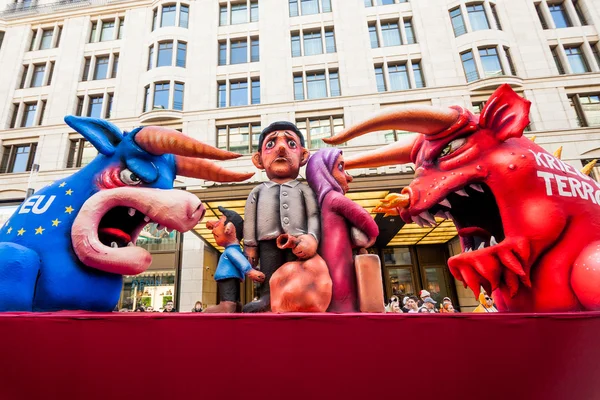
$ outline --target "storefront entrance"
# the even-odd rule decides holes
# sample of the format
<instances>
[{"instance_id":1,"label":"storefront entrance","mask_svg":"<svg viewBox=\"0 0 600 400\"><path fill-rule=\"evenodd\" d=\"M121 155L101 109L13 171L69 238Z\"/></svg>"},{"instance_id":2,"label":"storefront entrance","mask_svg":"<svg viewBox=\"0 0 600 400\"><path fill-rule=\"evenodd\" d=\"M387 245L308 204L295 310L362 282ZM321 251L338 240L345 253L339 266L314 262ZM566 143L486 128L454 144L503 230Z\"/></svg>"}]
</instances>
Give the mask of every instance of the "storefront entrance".
<instances>
[{"instance_id":1,"label":"storefront entrance","mask_svg":"<svg viewBox=\"0 0 600 400\"><path fill-rule=\"evenodd\" d=\"M446 266L448 255L446 245L422 245L424 246L390 247L382 248L382 261L384 272L384 279L386 299L394 295L401 297L414 295L419 296L420 290L424 289L430 292L432 298L439 303L445 297L450 297L454 304L458 304L454 282Z\"/></svg>"}]
</instances>

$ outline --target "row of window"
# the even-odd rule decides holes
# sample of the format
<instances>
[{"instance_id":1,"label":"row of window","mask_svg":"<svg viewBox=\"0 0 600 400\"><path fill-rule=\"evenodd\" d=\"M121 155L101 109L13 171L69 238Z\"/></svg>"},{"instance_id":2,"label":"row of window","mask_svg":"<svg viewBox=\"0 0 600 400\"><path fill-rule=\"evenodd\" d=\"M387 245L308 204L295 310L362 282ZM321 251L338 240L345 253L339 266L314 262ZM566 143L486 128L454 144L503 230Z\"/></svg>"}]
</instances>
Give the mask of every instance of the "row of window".
<instances>
[{"instance_id":1,"label":"row of window","mask_svg":"<svg viewBox=\"0 0 600 400\"><path fill-rule=\"evenodd\" d=\"M550 29L555 28L557 29L571 27L576 24L583 25L588 25L582 6L578 0L565 0L561 2L554 2L550 3L546 2L541 2L535 3L535 8L543 29Z\"/></svg>"},{"instance_id":2,"label":"row of window","mask_svg":"<svg viewBox=\"0 0 600 400\"><path fill-rule=\"evenodd\" d=\"M187 50L187 43L182 41L172 40L155 43L149 46L147 69L150 70L156 67L173 66L185 68L186 66Z\"/></svg>"},{"instance_id":3,"label":"row of window","mask_svg":"<svg viewBox=\"0 0 600 400\"><path fill-rule=\"evenodd\" d=\"M54 71L55 61L49 61L45 63L24 65L19 87L20 89L32 87L38 87L51 85Z\"/></svg>"},{"instance_id":4,"label":"row of window","mask_svg":"<svg viewBox=\"0 0 600 400\"><path fill-rule=\"evenodd\" d=\"M379 92L403 90L407 90L413 88L422 88L426 86L424 76L421 67L420 61L416 61L408 60L407 62L399 63L390 63L375 65L375 73L377 85L377 89Z\"/></svg>"},{"instance_id":5,"label":"row of window","mask_svg":"<svg viewBox=\"0 0 600 400\"><path fill-rule=\"evenodd\" d=\"M491 20L495 23L495 29L502 30L502 27L497 13L495 4L486 1L481 3L475 3L463 4L450 10L449 13L454 33L456 37L460 36L469 32L492 29ZM464 15L468 15L468 26L465 20Z\"/></svg>"},{"instance_id":6,"label":"row of window","mask_svg":"<svg viewBox=\"0 0 600 400\"><path fill-rule=\"evenodd\" d=\"M489 78L507 75L517 76L517 72L511 57L509 48L501 46L485 46L469 50L461 53L460 55L467 82L470 82L484 78Z\"/></svg>"},{"instance_id":7,"label":"row of window","mask_svg":"<svg viewBox=\"0 0 600 400\"><path fill-rule=\"evenodd\" d=\"M413 44L417 43L414 30L411 19L403 19L405 20L381 21L377 21L369 22L368 25L371 47L372 48L395 46L406 44Z\"/></svg>"},{"instance_id":8,"label":"row of window","mask_svg":"<svg viewBox=\"0 0 600 400\"><path fill-rule=\"evenodd\" d=\"M336 45L333 27L324 27L317 30L313 29L291 32L291 45L292 57L308 56L326 53L336 53Z\"/></svg>"},{"instance_id":9,"label":"row of window","mask_svg":"<svg viewBox=\"0 0 600 400\"><path fill-rule=\"evenodd\" d=\"M295 73L293 78L294 88L294 99L296 100L315 99L341 96L340 84L339 79L339 74L337 69L328 69L324 71L316 71Z\"/></svg>"},{"instance_id":10,"label":"row of window","mask_svg":"<svg viewBox=\"0 0 600 400\"><path fill-rule=\"evenodd\" d=\"M245 37L243 38L235 38L219 41L218 54L218 65L228 65L260 61L259 37Z\"/></svg>"},{"instance_id":11,"label":"row of window","mask_svg":"<svg viewBox=\"0 0 600 400\"><path fill-rule=\"evenodd\" d=\"M242 3L238 2L232 3L228 1L227 4L221 4L219 12L219 25L223 26L239 24L258 21L259 15L258 0L244 0Z\"/></svg>"},{"instance_id":12,"label":"row of window","mask_svg":"<svg viewBox=\"0 0 600 400\"><path fill-rule=\"evenodd\" d=\"M148 112L154 110L159 110L168 109L182 111L184 103L184 96L185 84L181 82L171 81L161 81L146 86L144 90L144 106L143 111Z\"/></svg>"},{"instance_id":13,"label":"row of window","mask_svg":"<svg viewBox=\"0 0 600 400\"><path fill-rule=\"evenodd\" d=\"M309 15L321 13L325 13L332 12L331 0L289 0L289 16L291 17L303 15Z\"/></svg>"},{"instance_id":14,"label":"row of window","mask_svg":"<svg viewBox=\"0 0 600 400\"><path fill-rule=\"evenodd\" d=\"M30 44L29 51L44 50L58 47L60 43L60 40L62 32L62 26L57 25L50 28L44 28L34 29L32 33L32 38Z\"/></svg>"},{"instance_id":15,"label":"row of window","mask_svg":"<svg viewBox=\"0 0 600 400\"><path fill-rule=\"evenodd\" d=\"M122 39L123 38L124 26L125 21L124 17L119 17L115 19L102 19L92 22L88 42L90 43L103 42Z\"/></svg>"},{"instance_id":16,"label":"row of window","mask_svg":"<svg viewBox=\"0 0 600 400\"><path fill-rule=\"evenodd\" d=\"M116 78L119 61L119 53L112 53L110 54L97 55L89 57L85 57L83 73L81 79L82 81L107 79Z\"/></svg>"},{"instance_id":17,"label":"row of window","mask_svg":"<svg viewBox=\"0 0 600 400\"><path fill-rule=\"evenodd\" d=\"M552 46L551 51L558 71L561 75L570 73L574 74L591 72L592 70L591 66L594 61L600 69L600 42L592 43L584 42L583 44L571 45L564 45L560 44L556 46ZM586 57L586 51L588 54Z\"/></svg>"},{"instance_id":18,"label":"row of window","mask_svg":"<svg viewBox=\"0 0 600 400\"><path fill-rule=\"evenodd\" d=\"M238 80L218 81L218 88L217 107L220 108L240 106L245 106L251 104L260 104L261 100L260 91L260 79L257 77L247 78L249 79Z\"/></svg>"},{"instance_id":19,"label":"row of window","mask_svg":"<svg viewBox=\"0 0 600 400\"><path fill-rule=\"evenodd\" d=\"M175 4L166 4L160 5L153 10L152 32L160 27L174 27L176 26L188 29L189 23L189 5L177 3Z\"/></svg>"},{"instance_id":20,"label":"row of window","mask_svg":"<svg viewBox=\"0 0 600 400\"><path fill-rule=\"evenodd\" d=\"M364 0L364 3L365 7L370 7L384 5L388 5L400 3L406 3L409 1L407 0Z\"/></svg>"}]
</instances>

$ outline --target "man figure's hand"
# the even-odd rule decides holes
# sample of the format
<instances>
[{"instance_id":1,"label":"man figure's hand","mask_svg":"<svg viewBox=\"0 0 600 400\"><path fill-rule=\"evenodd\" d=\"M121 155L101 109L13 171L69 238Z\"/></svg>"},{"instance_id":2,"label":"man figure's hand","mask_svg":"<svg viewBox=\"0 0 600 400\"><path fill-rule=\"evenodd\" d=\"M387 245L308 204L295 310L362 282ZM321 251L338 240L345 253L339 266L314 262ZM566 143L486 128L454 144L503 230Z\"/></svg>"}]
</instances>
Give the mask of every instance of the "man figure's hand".
<instances>
[{"instance_id":1,"label":"man figure's hand","mask_svg":"<svg viewBox=\"0 0 600 400\"><path fill-rule=\"evenodd\" d=\"M247 276L254 281L259 282L264 282L265 278L265 277L264 273L254 269L253 269L248 272Z\"/></svg>"},{"instance_id":2,"label":"man figure's hand","mask_svg":"<svg viewBox=\"0 0 600 400\"><path fill-rule=\"evenodd\" d=\"M244 251L246 257L252 266L255 267L258 265L258 248L256 247L245 246Z\"/></svg>"},{"instance_id":3,"label":"man figure's hand","mask_svg":"<svg viewBox=\"0 0 600 400\"><path fill-rule=\"evenodd\" d=\"M318 244L314 236L309 234L305 234L298 237L299 242L295 248L293 248L293 252L298 258L303 259L308 259L314 256L317 252Z\"/></svg>"}]
</instances>

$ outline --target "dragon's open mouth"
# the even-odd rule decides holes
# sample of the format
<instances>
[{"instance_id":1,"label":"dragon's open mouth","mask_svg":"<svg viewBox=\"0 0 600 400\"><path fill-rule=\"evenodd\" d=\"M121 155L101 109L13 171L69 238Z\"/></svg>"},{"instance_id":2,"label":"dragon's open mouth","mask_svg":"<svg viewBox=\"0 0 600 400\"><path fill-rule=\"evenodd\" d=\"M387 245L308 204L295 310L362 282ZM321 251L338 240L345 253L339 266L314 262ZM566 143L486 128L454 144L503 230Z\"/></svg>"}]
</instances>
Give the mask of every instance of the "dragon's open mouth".
<instances>
[{"instance_id":1,"label":"dragon's open mouth","mask_svg":"<svg viewBox=\"0 0 600 400\"><path fill-rule=\"evenodd\" d=\"M98 229L98 237L102 244L115 248L120 247L133 246L139 234L146 224L151 222L149 217L132 207L116 206L107 212L100 221Z\"/></svg>"},{"instance_id":2,"label":"dragon's open mouth","mask_svg":"<svg viewBox=\"0 0 600 400\"><path fill-rule=\"evenodd\" d=\"M494 196L489 187L483 183L472 183L447 195L445 199L432 207L427 211L411 218L419 225L431 225L432 215L443 218L452 219L458 231L463 251L467 252L495 245L503 241L505 237L503 226L498 206Z\"/></svg>"}]
</instances>

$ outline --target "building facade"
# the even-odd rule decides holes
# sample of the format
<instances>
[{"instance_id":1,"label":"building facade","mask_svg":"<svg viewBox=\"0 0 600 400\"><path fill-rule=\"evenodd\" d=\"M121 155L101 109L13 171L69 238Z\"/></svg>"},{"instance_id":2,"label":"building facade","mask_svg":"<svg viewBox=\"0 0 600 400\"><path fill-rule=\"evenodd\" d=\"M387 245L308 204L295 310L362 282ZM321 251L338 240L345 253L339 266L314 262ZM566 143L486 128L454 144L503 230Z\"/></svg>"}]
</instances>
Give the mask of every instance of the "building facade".
<instances>
[{"instance_id":1,"label":"building facade","mask_svg":"<svg viewBox=\"0 0 600 400\"><path fill-rule=\"evenodd\" d=\"M312 151L324 146L321 138L332 135L383 108L401 104L461 105L477 113L495 88L505 82L532 103L528 133L537 137L537 142L551 152L562 146L562 159L577 167L600 155L600 4L592 0L429 0L191 0L70 0L0 0L0 212L7 215L27 194L69 174L88 163L97 153L85 140L62 123L67 114L105 118L127 131L141 125L169 126L209 144L247 155L222 165L238 171L255 171L249 156L256 148L260 128L276 120L292 120L301 128ZM190 310L197 299L212 305L216 300L216 284L212 278L219 253L203 225L186 234L166 233L150 225L139 241L155 254L151 270L139 277L126 277L120 306L131 308L143 303L159 310L168 299L175 299L180 311ZM398 218L375 217L383 234L373 251L381 255L387 295L416 293L424 287L440 298L449 294L465 311L474 305L473 296L454 281L446 268L446 258L461 251L452 224L440 221L434 230L402 224ZM409 165L351 172L356 176L349 196L370 210L390 191L399 191L410 182L412 169ZM244 201L251 188L267 177L259 171L249 183L226 185L179 177L174 186L193 192L209 205L208 218L217 218L216 204L243 212ZM385 131L355 139L344 146L345 153L356 153L395 141L406 132ZM246 284L245 299L252 297L252 285Z\"/></svg>"}]
</instances>

